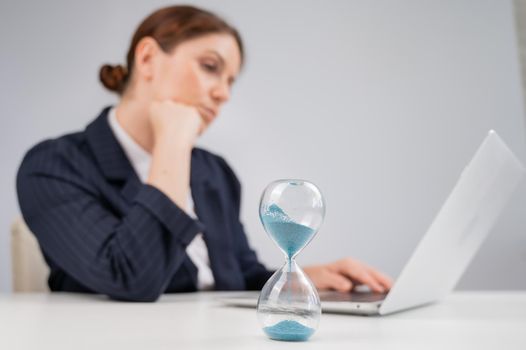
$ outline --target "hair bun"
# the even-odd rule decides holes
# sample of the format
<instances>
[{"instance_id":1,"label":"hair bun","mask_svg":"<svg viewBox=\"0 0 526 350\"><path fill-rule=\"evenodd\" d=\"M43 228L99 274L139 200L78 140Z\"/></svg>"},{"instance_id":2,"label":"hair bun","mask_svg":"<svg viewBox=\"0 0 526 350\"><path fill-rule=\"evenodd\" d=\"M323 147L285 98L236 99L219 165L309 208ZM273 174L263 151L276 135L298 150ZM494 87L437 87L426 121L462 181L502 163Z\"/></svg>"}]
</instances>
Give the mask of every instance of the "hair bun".
<instances>
[{"instance_id":1,"label":"hair bun","mask_svg":"<svg viewBox=\"0 0 526 350\"><path fill-rule=\"evenodd\" d=\"M101 67L99 74L100 80L105 87L111 91L116 92L119 94L122 94L128 77L128 72L126 68L121 65L114 66L107 64Z\"/></svg>"}]
</instances>

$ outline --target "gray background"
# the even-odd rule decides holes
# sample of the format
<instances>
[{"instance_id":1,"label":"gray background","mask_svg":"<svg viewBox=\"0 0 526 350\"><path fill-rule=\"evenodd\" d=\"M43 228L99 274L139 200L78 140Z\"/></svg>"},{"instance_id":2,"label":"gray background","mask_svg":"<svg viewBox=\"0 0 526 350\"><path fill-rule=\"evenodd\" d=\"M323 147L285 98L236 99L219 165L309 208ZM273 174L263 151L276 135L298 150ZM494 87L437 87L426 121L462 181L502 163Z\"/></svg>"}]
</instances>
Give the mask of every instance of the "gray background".
<instances>
[{"instance_id":1,"label":"gray background","mask_svg":"<svg viewBox=\"0 0 526 350\"><path fill-rule=\"evenodd\" d=\"M257 216L259 196L267 183L278 178L296 177L312 180L322 189L329 207L322 231L298 259L301 264L325 262L349 255L366 261L396 277L488 129L495 128L522 159L526 160L524 117L513 3L501 0L427 1L416 0L368 1L194 1L224 16L240 29L247 45L247 65L233 92L233 98L209 132L200 141L201 145L226 157L237 172L244 189L242 214L249 239L267 266L278 267L284 259L262 229ZM37 141L83 128L104 106L117 100L98 83L98 69L102 63L122 63L135 26L151 11L169 2L159 1L2 1L0 5L0 104L3 126L0 130L2 169L0 176L0 291L10 291L9 226L18 213L14 182L16 170L24 152ZM526 185L522 185L458 286L464 289L526 289L526 216L523 211L526 203Z\"/></svg>"}]
</instances>

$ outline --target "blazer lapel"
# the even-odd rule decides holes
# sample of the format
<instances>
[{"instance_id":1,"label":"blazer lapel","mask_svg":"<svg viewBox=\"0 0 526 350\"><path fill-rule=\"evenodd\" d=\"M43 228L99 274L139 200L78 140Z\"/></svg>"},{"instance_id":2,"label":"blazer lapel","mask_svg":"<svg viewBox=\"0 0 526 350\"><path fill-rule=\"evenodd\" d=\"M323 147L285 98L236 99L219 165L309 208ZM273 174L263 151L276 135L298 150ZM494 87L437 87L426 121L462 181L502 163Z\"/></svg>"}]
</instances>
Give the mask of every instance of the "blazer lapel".
<instances>
[{"instance_id":1,"label":"blazer lapel","mask_svg":"<svg viewBox=\"0 0 526 350\"><path fill-rule=\"evenodd\" d=\"M108 118L108 114L111 106L105 108L97 118L91 123L86 128L87 141L102 172L106 179L114 186L120 189L122 195L126 200L118 205L124 210L130 205L140 188L141 183L131 164L118 141L115 137L109 125Z\"/></svg>"},{"instance_id":2,"label":"blazer lapel","mask_svg":"<svg viewBox=\"0 0 526 350\"><path fill-rule=\"evenodd\" d=\"M131 164L118 141L115 137L109 125L108 118L108 113L111 107L106 107L94 121L88 125L86 129L87 141L104 176L111 181L122 181L127 179L130 175L135 173Z\"/></svg>"},{"instance_id":3,"label":"blazer lapel","mask_svg":"<svg viewBox=\"0 0 526 350\"><path fill-rule=\"evenodd\" d=\"M204 223L205 227L203 237L207 245L211 268L214 276L216 290L243 290L245 285L234 253L235 249L229 229L225 209L221 201L219 190L209 177L205 178L199 178L202 174L206 174L202 168L200 163L197 158L192 166L192 194L194 198L195 210L200 221Z\"/></svg>"}]
</instances>

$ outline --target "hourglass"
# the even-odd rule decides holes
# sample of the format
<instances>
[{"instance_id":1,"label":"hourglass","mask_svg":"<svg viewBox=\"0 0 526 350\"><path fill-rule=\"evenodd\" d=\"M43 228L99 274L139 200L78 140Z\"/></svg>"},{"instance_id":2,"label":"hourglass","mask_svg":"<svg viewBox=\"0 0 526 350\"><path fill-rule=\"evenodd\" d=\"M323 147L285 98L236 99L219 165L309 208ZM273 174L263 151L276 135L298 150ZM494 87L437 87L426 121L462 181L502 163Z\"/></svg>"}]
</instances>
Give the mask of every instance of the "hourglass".
<instances>
[{"instance_id":1,"label":"hourglass","mask_svg":"<svg viewBox=\"0 0 526 350\"><path fill-rule=\"evenodd\" d=\"M312 239L319 229L323 221L325 213L325 204L322 194L314 184L303 180L289 180L277 180L268 185L263 193L260 203L260 218L265 230L286 256L286 263L271 276L262 289L258 300L257 313L264 332L272 339L290 341L305 341L317 330L321 313L321 308L319 296L313 284L307 276L295 262L295 257Z\"/></svg>"}]
</instances>

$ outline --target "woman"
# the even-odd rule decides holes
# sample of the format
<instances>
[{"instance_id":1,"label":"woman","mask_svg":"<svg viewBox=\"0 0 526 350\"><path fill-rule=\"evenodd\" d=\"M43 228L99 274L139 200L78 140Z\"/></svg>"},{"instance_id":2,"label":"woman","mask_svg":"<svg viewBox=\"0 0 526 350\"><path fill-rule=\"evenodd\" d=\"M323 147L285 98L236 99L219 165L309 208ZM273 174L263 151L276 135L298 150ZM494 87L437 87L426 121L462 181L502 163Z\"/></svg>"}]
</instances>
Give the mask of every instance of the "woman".
<instances>
[{"instance_id":1,"label":"woman","mask_svg":"<svg viewBox=\"0 0 526 350\"><path fill-rule=\"evenodd\" d=\"M154 301L164 292L184 292L209 289L222 290L260 289L272 273L263 266L249 246L239 218L240 200L240 184L225 159L194 146L196 139L206 131L230 97L230 90L243 64L243 44L237 31L212 13L188 6L173 6L158 10L144 20L133 37L127 56L127 67L103 65L100 72L101 83L121 96L118 106L106 108L85 130L40 143L26 154L18 173L17 186L20 206L25 220L37 238L50 269L49 286L54 291L93 292L123 300ZM368 285L372 289L380 292L391 287L391 279L364 264L348 258L329 264L304 268L318 289L350 290L355 283Z\"/></svg>"}]
</instances>

